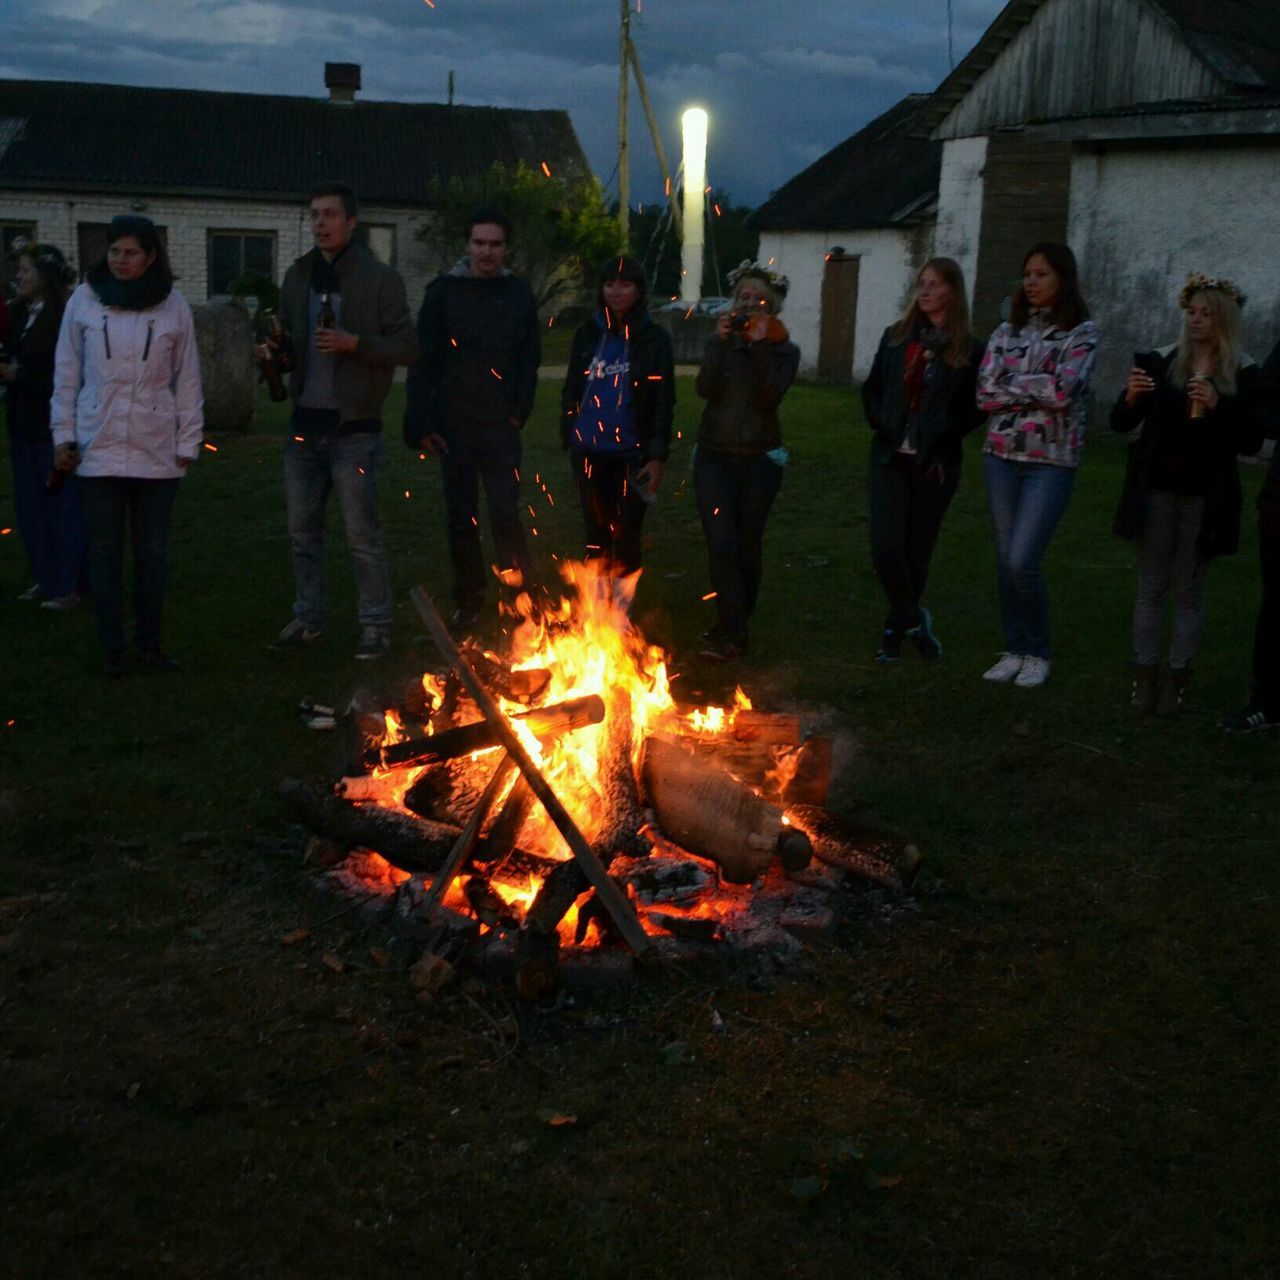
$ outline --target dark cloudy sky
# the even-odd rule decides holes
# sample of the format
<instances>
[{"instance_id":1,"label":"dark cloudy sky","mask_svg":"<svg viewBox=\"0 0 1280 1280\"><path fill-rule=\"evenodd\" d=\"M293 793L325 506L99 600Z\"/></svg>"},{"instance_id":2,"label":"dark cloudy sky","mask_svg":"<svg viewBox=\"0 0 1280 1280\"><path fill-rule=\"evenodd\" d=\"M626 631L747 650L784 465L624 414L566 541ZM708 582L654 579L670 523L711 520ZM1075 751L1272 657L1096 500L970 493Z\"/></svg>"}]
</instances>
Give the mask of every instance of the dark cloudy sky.
<instances>
[{"instance_id":1,"label":"dark cloudy sky","mask_svg":"<svg viewBox=\"0 0 1280 1280\"><path fill-rule=\"evenodd\" d=\"M449 69L456 70L459 102L487 105L566 108L598 176L608 183L616 161L618 0L434 0L434 9L424 0L0 0L0 78L61 79L307 95L323 95L322 65L327 60L361 63L365 98L443 101ZM670 156L679 157L679 111L696 102L710 112L709 179L751 205L908 92L931 90L948 71L947 0L633 0L633 31ZM1003 6L1003 0L953 0L955 55L962 57ZM661 189L640 110L633 93L633 199L652 199Z\"/></svg>"}]
</instances>

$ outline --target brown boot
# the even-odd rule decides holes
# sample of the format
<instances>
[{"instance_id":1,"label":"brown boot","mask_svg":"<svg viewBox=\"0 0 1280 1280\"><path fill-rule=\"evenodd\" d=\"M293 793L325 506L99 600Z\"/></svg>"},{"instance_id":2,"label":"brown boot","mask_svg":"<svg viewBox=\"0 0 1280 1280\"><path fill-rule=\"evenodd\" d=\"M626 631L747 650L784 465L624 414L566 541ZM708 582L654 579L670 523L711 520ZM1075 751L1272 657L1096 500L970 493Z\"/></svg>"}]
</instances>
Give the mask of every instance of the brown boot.
<instances>
[{"instance_id":1,"label":"brown boot","mask_svg":"<svg viewBox=\"0 0 1280 1280\"><path fill-rule=\"evenodd\" d=\"M1141 714L1150 714L1156 707L1158 664L1146 664L1134 662L1132 666L1133 683L1130 701L1130 705Z\"/></svg>"},{"instance_id":2,"label":"brown boot","mask_svg":"<svg viewBox=\"0 0 1280 1280\"><path fill-rule=\"evenodd\" d=\"M1156 715L1169 716L1175 715L1183 709L1191 674L1190 667L1178 669L1170 668L1160 686L1156 709Z\"/></svg>"}]
</instances>

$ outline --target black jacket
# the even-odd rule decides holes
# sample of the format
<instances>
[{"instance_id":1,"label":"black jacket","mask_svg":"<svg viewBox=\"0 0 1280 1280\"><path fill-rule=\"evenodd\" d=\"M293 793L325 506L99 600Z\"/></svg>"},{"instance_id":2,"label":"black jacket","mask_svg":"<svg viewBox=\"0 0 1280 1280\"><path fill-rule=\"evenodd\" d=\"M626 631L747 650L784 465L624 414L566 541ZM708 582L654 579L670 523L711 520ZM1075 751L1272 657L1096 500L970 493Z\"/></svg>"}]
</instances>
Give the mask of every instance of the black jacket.
<instances>
[{"instance_id":1,"label":"black jacket","mask_svg":"<svg viewBox=\"0 0 1280 1280\"><path fill-rule=\"evenodd\" d=\"M1255 391L1262 430L1265 437L1277 441L1257 502L1259 510L1280 511L1280 343L1277 343L1263 365L1258 386Z\"/></svg>"},{"instance_id":2,"label":"black jacket","mask_svg":"<svg viewBox=\"0 0 1280 1280\"><path fill-rule=\"evenodd\" d=\"M640 440L643 459L663 462L668 458L675 403L675 384L673 351L670 335L646 313L637 318L629 342L630 374L632 390L631 406ZM581 324L574 334L565 382L562 389L560 426L562 445L570 447L573 424L577 421L591 361L603 332L594 316Z\"/></svg>"},{"instance_id":3,"label":"black jacket","mask_svg":"<svg viewBox=\"0 0 1280 1280\"><path fill-rule=\"evenodd\" d=\"M406 385L405 440L415 450L429 433L437 434L449 442L472 426L514 425L522 427L532 411L541 356L539 325L533 295L526 282L509 272L488 280L469 276L464 261L428 284L417 320L421 359L409 372Z\"/></svg>"},{"instance_id":4,"label":"black jacket","mask_svg":"<svg viewBox=\"0 0 1280 1280\"><path fill-rule=\"evenodd\" d=\"M10 341L0 362L16 361L18 368L13 382L7 384L8 422L11 433L30 437L48 435L50 430L50 405L53 389L55 353L64 306L47 301L29 330L24 334L27 318L26 305L19 300L10 311Z\"/></svg>"},{"instance_id":5,"label":"black jacket","mask_svg":"<svg viewBox=\"0 0 1280 1280\"><path fill-rule=\"evenodd\" d=\"M936 462L958 471L962 460L962 438L983 423L988 415L976 403L976 382L984 345L971 337L967 361L961 368L954 368L939 354L926 365L919 411L915 422L919 463L927 467ZM883 464L889 462L904 441L907 425L906 389L904 382L907 341L894 344L891 327L884 332L870 372L861 389L865 416L873 431L872 459Z\"/></svg>"},{"instance_id":6,"label":"black jacket","mask_svg":"<svg viewBox=\"0 0 1280 1280\"><path fill-rule=\"evenodd\" d=\"M717 335L709 339L695 384L696 393L707 401L701 419L698 446L711 452L740 456L759 456L782 445L777 408L796 375L800 353L779 321L770 321L770 335L762 342L747 342L737 333L722 341Z\"/></svg>"},{"instance_id":7,"label":"black jacket","mask_svg":"<svg viewBox=\"0 0 1280 1280\"><path fill-rule=\"evenodd\" d=\"M335 380L340 425L349 423L377 424L393 379L394 366L412 364L419 354L402 277L358 244L352 244L334 263L341 295L341 328L359 338L355 353L338 358ZM281 285L281 311L283 323L291 338L297 364L290 376L290 389L296 401L305 381L311 268L315 259L310 251L293 262Z\"/></svg>"},{"instance_id":8,"label":"black jacket","mask_svg":"<svg viewBox=\"0 0 1280 1280\"><path fill-rule=\"evenodd\" d=\"M1153 489L1153 465L1162 446L1176 458L1185 456L1192 461L1204 492L1205 506L1197 550L1205 558L1234 554L1238 548L1242 497L1237 456L1256 453L1262 442L1262 430L1255 398L1261 375L1255 363L1242 367L1237 374L1237 392L1233 395L1220 394L1218 406L1198 420L1188 419L1185 389L1173 385L1169 376L1177 351L1175 347L1147 357L1157 388L1128 406L1123 391L1111 412L1111 427L1118 432L1130 432L1141 426L1141 434L1129 447L1124 483L1112 530L1126 540L1138 540L1145 526L1149 496Z\"/></svg>"}]
</instances>

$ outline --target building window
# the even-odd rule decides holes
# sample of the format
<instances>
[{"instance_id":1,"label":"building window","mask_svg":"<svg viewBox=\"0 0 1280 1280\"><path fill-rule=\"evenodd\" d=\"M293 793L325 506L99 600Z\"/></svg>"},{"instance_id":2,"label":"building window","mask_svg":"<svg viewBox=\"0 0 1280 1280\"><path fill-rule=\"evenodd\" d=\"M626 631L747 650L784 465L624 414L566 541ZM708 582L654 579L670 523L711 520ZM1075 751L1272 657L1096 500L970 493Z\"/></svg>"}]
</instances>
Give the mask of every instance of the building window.
<instances>
[{"instance_id":1,"label":"building window","mask_svg":"<svg viewBox=\"0 0 1280 1280\"><path fill-rule=\"evenodd\" d=\"M234 285L243 278L252 277L274 280L275 233L223 231L212 231L208 231L208 294L213 295L231 293Z\"/></svg>"},{"instance_id":2,"label":"building window","mask_svg":"<svg viewBox=\"0 0 1280 1280\"><path fill-rule=\"evenodd\" d=\"M358 222L354 237L357 243L364 245L380 262L390 266L394 266L396 239L394 224L382 224Z\"/></svg>"},{"instance_id":3,"label":"building window","mask_svg":"<svg viewBox=\"0 0 1280 1280\"><path fill-rule=\"evenodd\" d=\"M105 258L108 242L109 223L91 223L83 222L77 224L77 260L81 280L89 269ZM162 246L168 253L167 234L167 227L156 225L157 236Z\"/></svg>"}]
</instances>

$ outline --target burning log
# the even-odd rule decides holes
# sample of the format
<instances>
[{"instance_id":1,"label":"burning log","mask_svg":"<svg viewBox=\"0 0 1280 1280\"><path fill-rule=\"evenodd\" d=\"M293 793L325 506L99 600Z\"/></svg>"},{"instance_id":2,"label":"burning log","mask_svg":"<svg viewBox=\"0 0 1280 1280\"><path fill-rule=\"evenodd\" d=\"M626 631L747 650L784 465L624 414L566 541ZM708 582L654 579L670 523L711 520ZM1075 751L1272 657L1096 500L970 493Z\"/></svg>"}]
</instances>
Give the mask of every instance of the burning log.
<instances>
[{"instance_id":1,"label":"burning log","mask_svg":"<svg viewBox=\"0 0 1280 1280\"><path fill-rule=\"evenodd\" d=\"M475 862L500 864L508 858L515 847L522 828L534 801L534 795L525 779L521 776L516 781L484 838L473 855Z\"/></svg>"},{"instance_id":2,"label":"burning log","mask_svg":"<svg viewBox=\"0 0 1280 1280\"><path fill-rule=\"evenodd\" d=\"M775 852L788 871L807 866L813 852L807 835L784 824L782 809L763 799L721 769L660 738L651 737L645 740L641 760L641 775L646 796L657 814L659 826L672 840L696 854L717 861L729 883L749 883L765 872Z\"/></svg>"},{"instance_id":3,"label":"burning log","mask_svg":"<svg viewBox=\"0 0 1280 1280\"><path fill-rule=\"evenodd\" d=\"M380 763L387 768L445 761L500 745L501 734L487 718L470 724L447 730L425 738L415 738L385 746L369 754L366 762L372 767ZM529 711L511 718L521 721L539 738L554 737L603 720L605 715L604 702L598 695L589 695Z\"/></svg>"},{"instance_id":4,"label":"burning log","mask_svg":"<svg viewBox=\"0 0 1280 1280\"><path fill-rule=\"evenodd\" d=\"M736 713L732 722L731 735L742 742L761 742L773 745L799 745L803 739L803 728L801 716L788 713L771 713L752 710L743 710Z\"/></svg>"},{"instance_id":5,"label":"burning log","mask_svg":"<svg viewBox=\"0 0 1280 1280\"><path fill-rule=\"evenodd\" d=\"M631 699L623 690L613 696L606 726L606 765L601 788L601 806L608 820L591 846L602 867L607 869L616 854L632 857L648 851L649 844L639 832L644 822L631 758L633 744ZM576 899L592 886L578 862L566 862L554 869L543 884L527 913L526 924L530 931L544 936L553 933Z\"/></svg>"},{"instance_id":6,"label":"burning log","mask_svg":"<svg viewBox=\"0 0 1280 1280\"><path fill-rule=\"evenodd\" d=\"M627 943L638 956L648 955L653 947L629 900L609 877L564 806L537 767L492 697L467 665L430 598L420 586L411 590L411 598L442 653L447 658L474 699L500 742L515 760L525 778L587 876Z\"/></svg>"},{"instance_id":7,"label":"burning log","mask_svg":"<svg viewBox=\"0 0 1280 1280\"><path fill-rule=\"evenodd\" d=\"M408 871L436 871L444 862L460 833L459 828L409 816L375 806L359 807L294 779L280 783L279 793L311 831L339 842L348 848L361 847L375 850L392 863Z\"/></svg>"},{"instance_id":8,"label":"burning log","mask_svg":"<svg viewBox=\"0 0 1280 1280\"><path fill-rule=\"evenodd\" d=\"M898 892L910 892L924 857L917 847L881 831L856 831L824 809L808 805L794 805L787 810L787 817L797 830L804 832L812 842L814 854L823 862L831 866L843 868Z\"/></svg>"},{"instance_id":9,"label":"burning log","mask_svg":"<svg viewBox=\"0 0 1280 1280\"><path fill-rule=\"evenodd\" d=\"M483 650L477 645L467 642L459 649L485 687L509 700L529 706L536 704L549 688L552 676L550 671L540 669L513 670L494 655Z\"/></svg>"},{"instance_id":10,"label":"burning log","mask_svg":"<svg viewBox=\"0 0 1280 1280\"><path fill-rule=\"evenodd\" d=\"M441 902L453 880L473 854L480 838L480 832L490 810L515 767L515 763L508 754L504 753L477 804L431 887L423 911L429 919L435 905Z\"/></svg>"},{"instance_id":11,"label":"burning log","mask_svg":"<svg viewBox=\"0 0 1280 1280\"><path fill-rule=\"evenodd\" d=\"M830 785L833 743L830 737L812 736L797 744L774 743L760 738L740 740L735 733L725 736L685 738L698 755L713 761L750 787L784 804L798 803L825 804Z\"/></svg>"}]
</instances>

